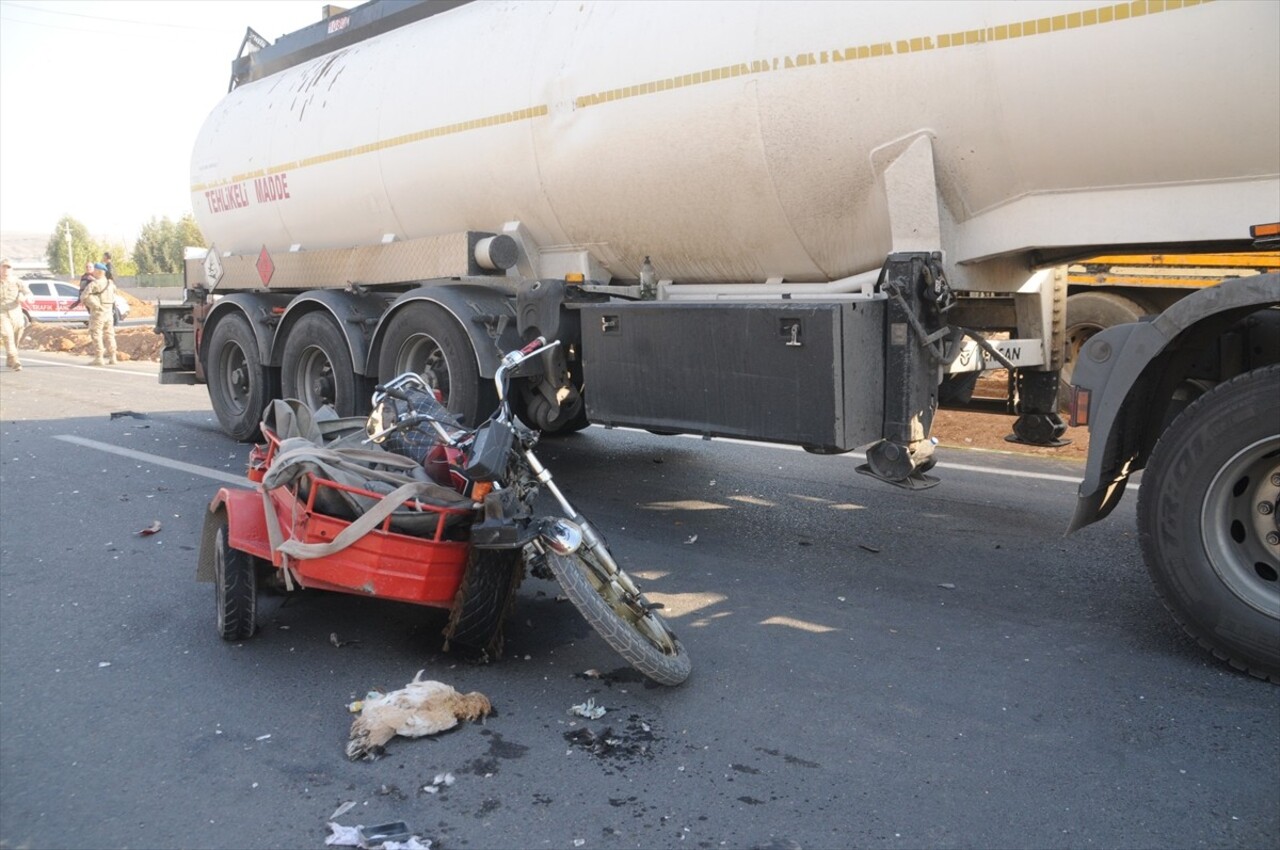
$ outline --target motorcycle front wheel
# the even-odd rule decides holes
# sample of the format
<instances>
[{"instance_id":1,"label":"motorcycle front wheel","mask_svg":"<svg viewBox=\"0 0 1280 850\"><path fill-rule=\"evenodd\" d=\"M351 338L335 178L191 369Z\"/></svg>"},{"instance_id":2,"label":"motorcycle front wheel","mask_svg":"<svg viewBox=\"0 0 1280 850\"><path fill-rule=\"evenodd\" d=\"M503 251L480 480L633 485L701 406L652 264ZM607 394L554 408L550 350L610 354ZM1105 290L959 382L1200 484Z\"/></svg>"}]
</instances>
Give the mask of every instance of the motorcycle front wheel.
<instances>
[{"instance_id":1,"label":"motorcycle front wheel","mask_svg":"<svg viewBox=\"0 0 1280 850\"><path fill-rule=\"evenodd\" d=\"M691 662L686 650L661 616L656 613L643 595L627 591L593 553L584 547L571 555L560 555L552 551L546 553L548 565L564 590L566 595L597 633L635 669L659 684L673 686L682 683L690 674Z\"/></svg>"}]
</instances>

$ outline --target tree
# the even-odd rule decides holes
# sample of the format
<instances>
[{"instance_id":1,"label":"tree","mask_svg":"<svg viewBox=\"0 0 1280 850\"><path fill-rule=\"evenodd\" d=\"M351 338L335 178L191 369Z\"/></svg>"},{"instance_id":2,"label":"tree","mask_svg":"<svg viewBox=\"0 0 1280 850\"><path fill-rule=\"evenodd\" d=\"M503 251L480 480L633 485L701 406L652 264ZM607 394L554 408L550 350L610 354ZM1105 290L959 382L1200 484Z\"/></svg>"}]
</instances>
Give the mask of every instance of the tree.
<instances>
[{"instance_id":1,"label":"tree","mask_svg":"<svg viewBox=\"0 0 1280 850\"><path fill-rule=\"evenodd\" d=\"M118 242L105 242L100 245L103 252L109 252L113 259L113 272L116 277L131 277L139 273L136 264L132 259L125 245Z\"/></svg>"},{"instance_id":2,"label":"tree","mask_svg":"<svg viewBox=\"0 0 1280 850\"><path fill-rule=\"evenodd\" d=\"M46 260L52 272L76 277L87 261L96 261L100 258L101 250L99 244L90 237L85 226L69 215L64 215L58 222L46 246ZM68 258L66 235L69 228L71 235L73 257Z\"/></svg>"},{"instance_id":3,"label":"tree","mask_svg":"<svg viewBox=\"0 0 1280 850\"><path fill-rule=\"evenodd\" d=\"M158 220L154 217L143 226L133 250L133 257L139 273L177 273L183 270L184 246L205 247L206 243L192 215L188 213L175 223L166 216Z\"/></svg>"}]
</instances>

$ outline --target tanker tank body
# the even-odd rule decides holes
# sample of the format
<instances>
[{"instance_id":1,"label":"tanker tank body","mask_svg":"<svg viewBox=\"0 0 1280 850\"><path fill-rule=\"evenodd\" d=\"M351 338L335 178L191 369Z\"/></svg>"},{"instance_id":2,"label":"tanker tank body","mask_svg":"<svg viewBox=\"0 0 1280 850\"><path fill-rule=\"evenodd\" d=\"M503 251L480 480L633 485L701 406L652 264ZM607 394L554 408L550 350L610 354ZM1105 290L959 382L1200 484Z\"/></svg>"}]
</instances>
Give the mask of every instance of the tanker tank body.
<instances>
[{"instance_id":1,"label":"tanker tank body","mask_svg":"<svg viewBox=\"0 0 1280 850\"><path fill-rule=\"evenodd\" d=\"M569 355L528 386L525 413L544 427L584 425L580 386L592 384L586 410L596 422L794 442L820 450L846 450L888 434L912 452L925 443L940 376L995 361L1018 369L1021 436L1046 443L1062 433L1053 408L1060 351L1060 283L1035 267L1120 246L1233 245L1252 223L1277 217L1277 4L1229 3L709 3L477 2L439 11L428 3L370 3L282 40L301 62L260 50L262 76L249 68L205 122L191 159L192 207L214 250L204 276L221 300L205 308L202 354L170 358L203 372L224 428L251 437L262 405L279 391L357 411L367 382L409 369L428 373L467 417L482 415L498 351L537 331L564 338ZM755 364L744 386L681 364L744 361ZM959 328L1010 331L1010 345L959 344ZM933 341L900 358L882 338L889 328ZM656 303L639 301L636 282L649 267L658 278ZM749 404L758 385L773 388L779 404L762 413ZM373 23L382 9L416 18L394 27ZM1073 116L1087 108L1092 120L1084 135ZM943 321L953 290L966 294Z\"/></svg>"}]
</instances>

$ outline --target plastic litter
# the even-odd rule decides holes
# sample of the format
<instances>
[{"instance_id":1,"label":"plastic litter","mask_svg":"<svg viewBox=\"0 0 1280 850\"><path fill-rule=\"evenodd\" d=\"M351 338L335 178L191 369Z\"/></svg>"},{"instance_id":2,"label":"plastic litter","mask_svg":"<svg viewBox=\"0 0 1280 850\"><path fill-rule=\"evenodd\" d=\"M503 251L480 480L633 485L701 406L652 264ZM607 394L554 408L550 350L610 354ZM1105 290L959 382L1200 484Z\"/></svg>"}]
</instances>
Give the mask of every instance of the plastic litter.
<instances>
[{"instance_id":1,"label":"plastic litter","mask_svg":"<svg viewBox=\"0 0 1280 850\"><path fill-rule=\"evenodd\" d=\"M572 706L568 712L585 718L594 720L604 716L607 710L605 707L596 705L593 698L589 698L585 703Z\"/></svg>"},{"instance_id":2,"label":"plastic litter","mask_svg":"<svg viewBox=\"0 0 1280 850\"><path fill-rule=\"evenodd\" d=\"M326 846L344 846L359 847L365 850L422 850L430 850L432 842L411 833L404 822L396 822L368 827L361 825L347 827L335 822L328 822L331 833L325 840Z\"/></svg>"}]
</instances>

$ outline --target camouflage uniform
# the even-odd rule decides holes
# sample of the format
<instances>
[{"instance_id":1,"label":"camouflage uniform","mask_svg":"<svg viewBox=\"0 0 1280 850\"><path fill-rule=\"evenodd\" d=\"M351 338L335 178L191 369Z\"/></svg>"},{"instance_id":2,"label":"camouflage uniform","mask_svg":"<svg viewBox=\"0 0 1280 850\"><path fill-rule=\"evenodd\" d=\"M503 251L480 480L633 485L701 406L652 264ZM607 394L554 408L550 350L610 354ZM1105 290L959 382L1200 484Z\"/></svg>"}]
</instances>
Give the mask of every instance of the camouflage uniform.
<instances>
[{"instance_id":1,"label":"camouflage uniform","mask_svg":"<svg viewBox=\"0 0 1280 850\"><path fill-rule=\"evenodd\" d=\"M22 368L18 355L17 339L25 325L25 319L21 306L21 298L31 298L31 293L26 283L11 274L11 269L8 259L0 260L0 346L4 349L8 366L16 372Z\"/></svg>"},{"instance_id":2,"label":"camouflage uniform","mask_svg":"<svg viewBox=\"0 0 1280 850\"><path fill-rule=\"evenodd\" d=\"M90 361L90 365L105 365L117 363L117 353L114 326L113 322L116 290L113 281L105 277L105 267L101 264L95 264L94 279L84 291L82 300L90 315L89 329L95 357Z\"/></svg>"}]
</instances>

